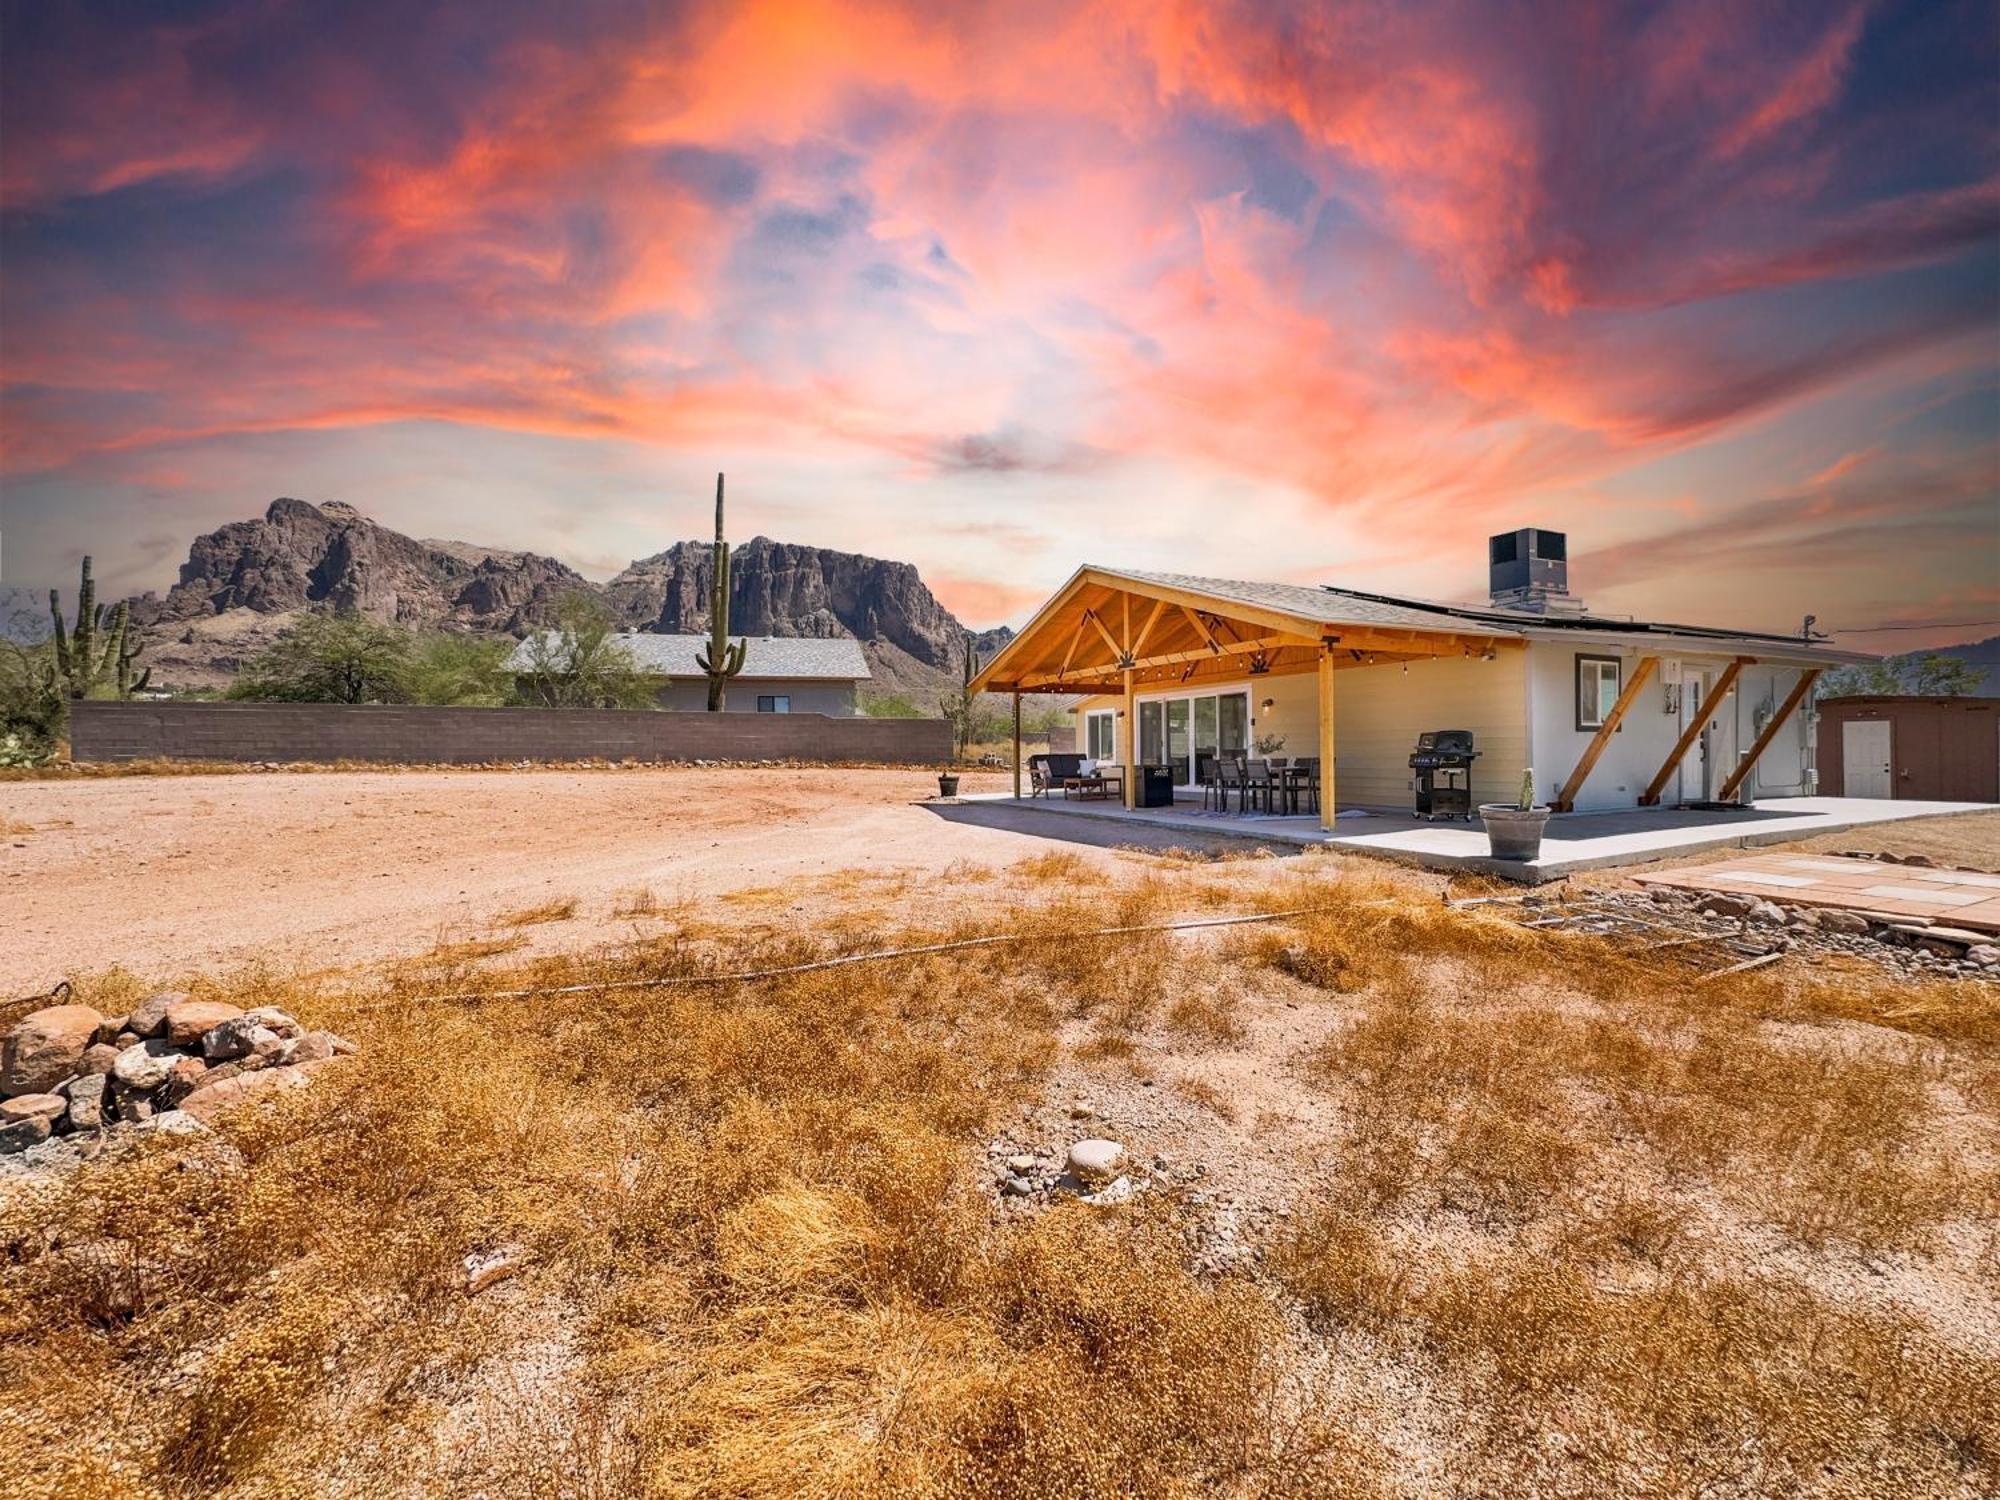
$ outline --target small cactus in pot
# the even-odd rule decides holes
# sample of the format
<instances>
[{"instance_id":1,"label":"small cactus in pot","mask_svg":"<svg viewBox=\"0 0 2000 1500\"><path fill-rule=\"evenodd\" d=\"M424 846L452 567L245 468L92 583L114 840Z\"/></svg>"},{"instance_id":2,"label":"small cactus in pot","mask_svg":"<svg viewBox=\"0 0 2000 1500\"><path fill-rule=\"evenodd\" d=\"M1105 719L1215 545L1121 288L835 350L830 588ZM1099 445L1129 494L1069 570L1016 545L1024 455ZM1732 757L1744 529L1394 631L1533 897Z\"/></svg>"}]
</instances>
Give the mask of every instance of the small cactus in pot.
<instances>
[{"instance_id":1,"label":"small cactus in pot","mask_svg":"<svg viewBox=\"0 0 2000 1500\"><path fill-rule=\"evenodd\" d=\"M1488 835L1491 853L1495 859L1524 862L1536 860L1539 856L1543 832L1551 812L1550 808L1535 804L1535 780L1533 768L1523 769L1518 802L1514 804L1481 804L1479 810Z\"/></svg>"}]
</instances>

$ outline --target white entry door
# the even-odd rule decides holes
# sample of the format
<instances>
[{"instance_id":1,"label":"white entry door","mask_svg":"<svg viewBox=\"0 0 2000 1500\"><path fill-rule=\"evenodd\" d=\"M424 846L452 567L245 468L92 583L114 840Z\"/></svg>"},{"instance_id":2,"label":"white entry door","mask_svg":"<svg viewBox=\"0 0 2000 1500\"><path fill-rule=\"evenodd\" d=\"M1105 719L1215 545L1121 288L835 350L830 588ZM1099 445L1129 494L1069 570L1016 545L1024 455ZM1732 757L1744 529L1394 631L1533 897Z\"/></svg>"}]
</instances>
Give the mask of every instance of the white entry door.
<instances>
[{"instance_id":1,"label":"white entry door","mask_svg":"<svg viewBox=\"0 0 2000 1500\"><path fill-rule=\"evenodd\" d=\"M1708 800L1711 795L1709 780L1709 730L1704 730L1696 739L1683 759L1679 771L1680 800L1687 802ZM1683 680L1682 717L1683 728L1701 719L1707 700L1708 675L1704 672L1690 668L1685 671Z\"/></svg>"},{"instance_id":2,"label":"white entry door","mask_svg":"<svg viewBox=\"0 0 2000 1500\"><path fill-rule=\"evenodd\" d=\"M1843 775L1844 795L1849 797L1886 799L1892 797L1892 771L1891 723L1886 720L1874 721L1849 721L1842 725Z\"/></svg>"}]
</instances>

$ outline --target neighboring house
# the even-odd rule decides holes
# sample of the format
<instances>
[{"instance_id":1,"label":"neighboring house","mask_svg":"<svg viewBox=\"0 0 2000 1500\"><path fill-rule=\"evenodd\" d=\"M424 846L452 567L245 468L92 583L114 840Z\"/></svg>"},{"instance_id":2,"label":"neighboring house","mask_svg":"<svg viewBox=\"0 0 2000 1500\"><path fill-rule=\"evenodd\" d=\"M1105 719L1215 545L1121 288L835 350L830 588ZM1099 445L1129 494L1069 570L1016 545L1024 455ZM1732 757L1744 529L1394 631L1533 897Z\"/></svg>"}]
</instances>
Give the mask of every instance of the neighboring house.
<instances>
[{"instance_id":1,"label":"neighboring house","mask_svg":"<svg viewBox=\"0 0 2000 1500\"><path fill-rule=\"evenodd\" d=\"M859 641L849 638L749 636L731 638L746 642L744 668L728 682L725 703L728 712L809 713L841 717L856 716L858 686L872 677ZM640 669L667 679L658 696L662 707L674 711L706 711L708 683L697 661L710 644L708 636L628 632L618 637ZM524 641L509 658L508 669L520 675L532 669L531 646Z\"/></svg>"},{"instance_id":2,"label":"neighboring house","mask_svg":"<svg viewBox=\"0 0 2000 1500\"><path fill-rule=\"evenodd\" d=\"M2000 802L2000 697L1854 696L1821 698L1818 707L1820 789L1827 795L1900 799Z\"/></svg>"},{"instance_id":3,"label":"neighboring house","mask_svg":"<svg viewBox=\"0 0 2000 1500\"><path fill-rule=\"evenodd\" d=\"M1799 708L1820 670L1871 658L1796 637L1592 616L1567 592L1566 543L1560 533L1529 528L1490 539L1492 605L1456 606L1341 587L1246 582L1085 566L975 678L976 689L1006 693L1095 693L1077 707L1080 749L1100 761L1171 766L1175 785L1191 796L1213 755L1317 756L1341 806L1410 809L1414 792L1407 758L1424 730L1471 729L1479 752L1470 777L1474 803L1516 801L1524 768L1534 769L1538 798L1577 811L1812 791L1811 743ZM1321 811L1329 826L1336 802L1327 795Z\"/></svg>"}]
</instances>

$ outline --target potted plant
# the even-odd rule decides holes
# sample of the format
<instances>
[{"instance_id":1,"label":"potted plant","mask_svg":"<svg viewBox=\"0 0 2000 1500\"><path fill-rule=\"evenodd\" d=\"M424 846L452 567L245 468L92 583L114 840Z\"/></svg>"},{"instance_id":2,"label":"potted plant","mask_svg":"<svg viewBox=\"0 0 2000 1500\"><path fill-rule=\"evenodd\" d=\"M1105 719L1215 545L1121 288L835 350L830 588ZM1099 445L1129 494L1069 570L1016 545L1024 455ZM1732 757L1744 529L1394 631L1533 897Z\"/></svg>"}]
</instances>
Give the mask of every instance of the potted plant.
<instances>
[{"instance_id":1,"label":"potted plant","mask_svg":"<svg viewBox=\"0 0 2000 1500\"><path fill-rule=\"evenodd\" d=\"M956 771L949 770L938 773L939 794L941 798L954 798L958 796L960 778Z\"/></svg>"},{"instance_id":2,"label":"potted plant","mask_svg":"<svg viewBox=\"0 0 2000 1500\"><path fill-rule=\"evenodd\" d=\"M1534 775L1531 768L1524 771L1518 805L1482 804L1479 810L1488 835L1491 853L1495 858L1518 861L1530 861L1539 857L1542 835L1552 809L1545 805L1537 806L1534 801Z\"/></svg>"}]
</instances>

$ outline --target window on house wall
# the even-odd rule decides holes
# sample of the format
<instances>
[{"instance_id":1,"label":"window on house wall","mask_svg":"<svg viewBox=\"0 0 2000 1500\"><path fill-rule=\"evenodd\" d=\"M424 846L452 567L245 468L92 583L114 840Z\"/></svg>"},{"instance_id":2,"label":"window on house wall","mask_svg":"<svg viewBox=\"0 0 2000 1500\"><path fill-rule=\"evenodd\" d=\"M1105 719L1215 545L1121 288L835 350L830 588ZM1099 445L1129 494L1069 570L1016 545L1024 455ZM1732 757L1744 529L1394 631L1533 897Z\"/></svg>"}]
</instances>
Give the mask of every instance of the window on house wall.
<instances>
[{"instance_id":1,"label":"window on house wall","mask_svg":"<svg viewBox=\"0 0 2000 1500\"><path fill-rule=\"evenodd\" d=\"M1576 729L1595 730L1602 727L1616 703L1621 691L1622 661L1616 657L1577 655L1576 661Z\"/></svg>"},{"instance_id":2,"label":"window on house wall","mask_svg":"<svg viewBox=\"0 0 2000 1500\"><path fill-rule=\"evenodd\" d=\"M1114 736L1114 711L1093 711L1086 716L1086 751L1089 757L1096 761L1108 762L1115 759Z\"/></svg>"},{"instance_id":3,"label":"window on house wall","mask_svg":"<svg viewBox=\"0 0 2000 1500\"><path fill-rule=\"evenodd\" d=\"M762 713L779 713L788 714L790 710L789 695L760 695L757 700L757 712Z\"/></svg>"}]
</instances>

